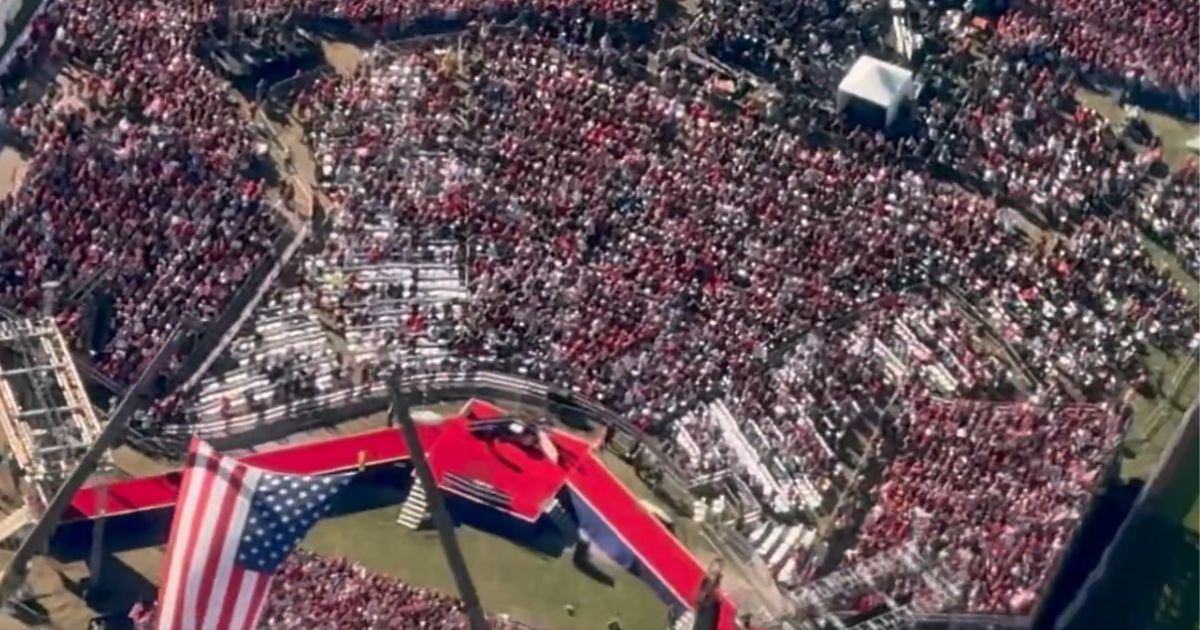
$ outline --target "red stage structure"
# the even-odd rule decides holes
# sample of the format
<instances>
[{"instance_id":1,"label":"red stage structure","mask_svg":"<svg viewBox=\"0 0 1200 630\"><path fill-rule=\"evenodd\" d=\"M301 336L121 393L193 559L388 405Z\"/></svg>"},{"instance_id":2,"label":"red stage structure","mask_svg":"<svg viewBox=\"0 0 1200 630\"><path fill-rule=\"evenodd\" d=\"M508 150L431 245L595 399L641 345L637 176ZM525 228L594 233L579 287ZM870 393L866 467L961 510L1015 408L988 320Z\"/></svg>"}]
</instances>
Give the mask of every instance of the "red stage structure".
<instances>
[{"instance_id":1,"label":"red stage structure","mask_svg":"<svg viewBox=\"0 0 1200 630\"><path fill-rule=\"evenodd\" d=\"M668 602L694 611L706 571L689 551L615 478L594 452L598 445L560 431L546 431L557 456L546 455L546 448L528 448L509 440L481 438L478 425L508 417L506 411L483 401L470 401L457 416L435 424L418 425L418 433L440 490L479 503L482 490L502 500L486 502L487 506L529 523L537 522L560 495L569 496L584 528L608 554L626 557L620 564L647 569L642 574ZM276 472L317 475L407 461L410 453L398 428L383 428L352 435L282 447L241 457L249 464ZM179 494L180 473L172 473L84 488L75 495L62 523L86 521L101 516L101 495L106 493L103 515L109 518L130 514L172 508ZM735 630L736 609L720 594L720 630Z\"/></svg>"}]
</instances>

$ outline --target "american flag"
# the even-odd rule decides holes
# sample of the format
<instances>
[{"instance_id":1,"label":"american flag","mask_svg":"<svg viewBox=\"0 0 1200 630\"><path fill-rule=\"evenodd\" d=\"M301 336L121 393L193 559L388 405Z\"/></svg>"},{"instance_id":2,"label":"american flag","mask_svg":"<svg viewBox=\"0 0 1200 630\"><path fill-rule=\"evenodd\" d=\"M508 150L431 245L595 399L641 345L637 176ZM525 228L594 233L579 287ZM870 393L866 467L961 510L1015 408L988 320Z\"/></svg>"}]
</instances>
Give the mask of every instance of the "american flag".
<instances>
[{"instance_id":1,"label":"american flag","mask_svg":"<svg viewBox=\"0 0 1200 630\"><path fill-rule=\"evenodd\" d=\"M157 629L162 630L253 630L263 609L273 573L317 520L329 512L333 497L348 483L353 474L320 477L270 473L218 454L205 442L193 440L183 474L180 493L170 532L159 595Z\"/></svg>"}]
</instances>

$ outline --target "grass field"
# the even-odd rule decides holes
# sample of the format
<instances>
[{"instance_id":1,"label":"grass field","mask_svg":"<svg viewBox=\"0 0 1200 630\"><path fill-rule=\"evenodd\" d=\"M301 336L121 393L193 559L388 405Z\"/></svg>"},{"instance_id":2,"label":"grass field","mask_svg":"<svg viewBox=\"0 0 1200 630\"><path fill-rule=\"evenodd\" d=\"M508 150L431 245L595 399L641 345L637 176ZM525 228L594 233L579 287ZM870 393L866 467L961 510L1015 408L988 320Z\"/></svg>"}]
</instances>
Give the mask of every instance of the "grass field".
<instances>
[{"instance_id":1,"label":"grass field","mask_svg":"<svg viewBox=\"0 0 1200 630\"><path fill-rule=\"evenodd\" d=\"M668 609L640 579L615 566L600 566L606 577L599 580L577 569L568 552L557 557L534 551L486 531L461 523L455 531L484 608L494 614L506 613L514 619L541 628L571 630L604 628L612 619L619 619L624 628L647 629L664 627ZM359 562L371 570L392 575L412 584L451 593L458 593L434 530L414 532L394 523L399 507L390 506L323 520L310 533L302 545L322 555L343 556ZM629 467L613 457L608 463L618 477L642 498L651 494ZM689 523L679 523L677 534L702 559L713 554ZM566 613L568 604L574 614Z\"/></svg>"},{"instance_id":2,"label":"grass field","mask_svg":"<svg viewBox=\"0 0 1200 630\"><path fill-rule=\"evenodd\" d=\"M668 611L650 589L634 576L614 567L605 572L613 579L609 585L587 576L574 567L569 554L557 557L540 554L486 532L460 525L456 533L484 608L493 614L506 613L519 621L547 629L602 629L612 618L619 618L625 628L662 628ZM412 584L451 593L457 592L434 530L413 532L394 523L398 508L387 507L323 521L309 534L303 546L322 554L343 556L359 562L372 570L392 575ZM564 607L569 604L575 608L575 615L569 617Z\"/></svg>"},{"instance_id":3,"label":"grass field","mask_svg":"<svg viewBox=\"0 0 1200 630\"><path fill-rule=\"evenodd\" d=\"M547 630L602 629L613 619L620 619L623 628L641 630L665 627L668 609L642 580L618 567L605 565L599 567L607 577L599 580L577 569L568 553L553 557L527 548L486 531L461 523L455 531L483 606L492 614L506 613L516 620ZM324 555L343 556L359 562L371 570L392 575L417 586L458 593L434 530L414 532L394 523L400 507L390 506L323 520L309 533L302 546ZM707 564L718 555L691 520L677 519L672 528L677 538L694 553L701 563ZM601 456L620 481L641 499L654 501L653 493L624 462L606 452ZM736 568L726 567L726 589L735 594L750 587ZM566 605L573 607L573 615L567 615Z\"/></svg>"}]
</instances>

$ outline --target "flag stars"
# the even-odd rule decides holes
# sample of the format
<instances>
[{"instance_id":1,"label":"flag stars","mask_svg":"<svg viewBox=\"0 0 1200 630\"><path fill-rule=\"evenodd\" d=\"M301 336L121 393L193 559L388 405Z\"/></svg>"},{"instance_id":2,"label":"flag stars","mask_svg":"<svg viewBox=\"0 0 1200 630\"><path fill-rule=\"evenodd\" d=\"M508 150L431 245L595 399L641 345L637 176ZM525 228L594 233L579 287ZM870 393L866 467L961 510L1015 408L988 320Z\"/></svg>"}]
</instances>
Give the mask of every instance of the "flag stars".
<instances>
[{"instance_id":1,"label":"flag stars","mask_svg":"<svg viewBox=\"0 0 1200 630\"><path fill-rule=\"evenodd\" d=\"M299 541L317 520L331 511L331 501L348 479L346 475L333 477L313 476L296 477L285 475L267 475L257 489L253 491L248 522L255 527L248 526L241 541L238 558L249 570L273 572L280 562L297 547Z\"/></svg>"}]
</instances>

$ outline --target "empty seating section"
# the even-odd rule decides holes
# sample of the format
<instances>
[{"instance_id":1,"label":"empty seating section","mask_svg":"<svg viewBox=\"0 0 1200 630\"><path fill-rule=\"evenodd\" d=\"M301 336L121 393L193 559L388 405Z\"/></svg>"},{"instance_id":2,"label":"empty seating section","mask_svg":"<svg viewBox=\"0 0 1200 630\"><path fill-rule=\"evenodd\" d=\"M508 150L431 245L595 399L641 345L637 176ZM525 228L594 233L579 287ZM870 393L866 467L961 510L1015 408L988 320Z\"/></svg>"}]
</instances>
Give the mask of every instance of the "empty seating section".
<instances>
[{"instance_id":1,"label":"empty seating section","mask_svg":"<svg viewBox=\"0 0 1200 630\"><path fill-rule=\"evenodd\" d=\"M750 531L748 538L755 551L776 579L785 589L794 586L803 577L801 572L807 562L807 552L815 542L817 533L814 528L803 525L789 525L771 521L763 521Z\"/></svg>"}]
</instances>

